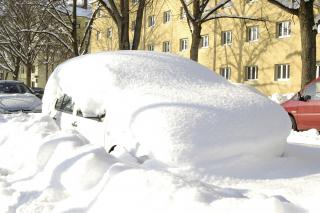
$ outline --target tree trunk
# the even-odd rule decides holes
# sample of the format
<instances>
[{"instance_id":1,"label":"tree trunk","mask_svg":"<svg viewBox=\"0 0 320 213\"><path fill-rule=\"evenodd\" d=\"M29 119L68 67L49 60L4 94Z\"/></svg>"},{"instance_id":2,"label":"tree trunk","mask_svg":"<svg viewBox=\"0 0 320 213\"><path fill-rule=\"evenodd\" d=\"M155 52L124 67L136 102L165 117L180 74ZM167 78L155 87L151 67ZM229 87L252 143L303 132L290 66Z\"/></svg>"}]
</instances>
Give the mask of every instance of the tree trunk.
<instances>
[{"instance_id":1,"label":"tree trunk","mask_svg":"<svg viewBox=\"0 0 320 213\"><path fill-rule=\"evenodd\" d=\"M302 69L301 88L316 77L316 36L317 32L313 28L315 24L314 22L313 5L313 0L308 1L301 1L300 6L299 13L299 17L301 37L301 53L302 65Z\"/></svg>"},{"instance_id":2,"label":"tree trunk","mask_svg":"<svg viewBox=\"0 0 320 213\"><path fill-rule=\"evenodd\" d=\"M20 71L21 60L18 56L18 58L16 58L15 62L14 73L13 78L14 80L18 80L19 75Z\"/></svg>"},{"instance_id":3,"label":"tree trunk","mask_svg":"<svg viewBox=\"0 0 320 213\"><path fill-rule=\"evenodd\" d=\"M199 47L201 40L201 25L194 24L196 25L193 25L192 37L192 41L190 51L190 59L196 61L198 61L198 57Z\"/></svg>"},{"instance_id":4,"label":"tree trunk","mask_svg":"<svg viewBox=\"0 0 320 213\"><path fill-rule=\"evenodd\" d=\"M119 31L118 34L120 39L119 40L119 49L122 50L130 50L129 33L128 22L122 21L118 27Z\"/></svg>"},{"instance_id":5,"label":"tree trunk","mask_svg":"<svg viewBox=\"0 0 320 213\"><path fill-rule=\"evenodd\" d=\"M73 9L72 16L72 37L73 41L72 41L74 56L79 56L78 44L78 40L77 25L77 0L73 0L73 6L72 11Z\"/></svg>"},{"instance_id":6,"label":"tree trunk","mask_svg":"<svg viewBox=\"0 0 320 213\"><path fill-rule=\"evenodd\" d=\"M33 68L32 64L28 63L27 65L26 63L26 82L27 86L31 87L31 78L32 68Z\"/></svg>"},{"instance_id":7,"label":"tree trunk","mask_svg":"<svg viewBox=\"0 0 320 213\"><path fill-rule=\"evenodd\" d=\"M142 22L144 14L145 2L145 0L140 0L138 9L136 13L136 23L134 29L134 35L132 47L132 50L137 50L139 46L141 34Z\"/></svg>"}]
</instances>

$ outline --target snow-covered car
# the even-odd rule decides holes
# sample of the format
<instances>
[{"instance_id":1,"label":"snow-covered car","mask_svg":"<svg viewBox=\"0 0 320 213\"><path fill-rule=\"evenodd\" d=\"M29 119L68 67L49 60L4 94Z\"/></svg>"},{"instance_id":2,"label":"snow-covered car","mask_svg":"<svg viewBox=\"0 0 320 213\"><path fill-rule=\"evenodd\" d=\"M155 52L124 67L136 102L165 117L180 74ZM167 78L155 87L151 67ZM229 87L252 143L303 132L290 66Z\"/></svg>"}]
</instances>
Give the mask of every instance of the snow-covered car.
<instances>
[{"instance_id":1,"label":"snow-covered car","mask_svg":"<svg viewBox=\"0 0 320 213\"><path fill-rule=\"evenodd\" d=\"M92 143L103 145L108 151L115 145L120 145L136 156L150 156L164 163L199 166L219 159L248 154L270 156L281 155L288 135L290 131L290 122L285 111L281 107L264 96L245 87L233 84L201 65L188 59L162 53L138 51L119 51L85 55L70 60L58 66L50 77L45 89L43 100L43 112L54 118L62 129L76 129Z\"/></svg>"},{"instance_id":2,"label":"snow-covered car","mask_svg":"<svg viewBox=\"0 0 320 213\"><path fill-rule=\"evenodd\" d=\"M32 112L37 113L41 112L42 107L42 103L40 99L33 93L33 91L22 82L10 80L0 80L0 113L4 113L27 112Z\"/></svg>"}]
</instances>

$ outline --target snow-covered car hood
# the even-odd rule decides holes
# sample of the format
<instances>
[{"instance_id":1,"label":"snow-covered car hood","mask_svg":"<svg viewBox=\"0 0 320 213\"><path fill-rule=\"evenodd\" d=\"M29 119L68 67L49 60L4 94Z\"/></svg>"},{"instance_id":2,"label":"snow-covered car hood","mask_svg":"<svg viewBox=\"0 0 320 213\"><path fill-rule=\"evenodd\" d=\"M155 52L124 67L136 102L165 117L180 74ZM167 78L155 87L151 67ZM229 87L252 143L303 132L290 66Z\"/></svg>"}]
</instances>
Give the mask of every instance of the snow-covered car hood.
<instances>
[{"instance_id":1,"label":"snow-covered car hood","mask_svg":"<svg viewBox=\"0 0 320 213\"><path fill-rule=\"evenodd\" d=\"M29 112L41 112L42 103L40 99L34 95L32 94L26 93L24 94L0 94L0 113L8 113L20 111Z\"/></svg>"}]
</instances>

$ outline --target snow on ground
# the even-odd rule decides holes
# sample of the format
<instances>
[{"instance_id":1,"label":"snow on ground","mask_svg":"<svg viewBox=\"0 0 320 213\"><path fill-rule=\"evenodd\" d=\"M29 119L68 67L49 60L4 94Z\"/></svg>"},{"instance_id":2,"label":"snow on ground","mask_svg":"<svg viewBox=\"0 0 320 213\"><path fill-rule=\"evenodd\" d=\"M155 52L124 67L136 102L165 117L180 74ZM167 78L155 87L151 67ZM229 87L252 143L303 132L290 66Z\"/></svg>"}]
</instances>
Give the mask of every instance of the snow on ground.
<instances>
[{"instance_id":1,"label":"snow on ground","mask_svg":"<svg viewBox=\"0 0 320 213\"><path fill-rule=\"evenodd\" d=\"M320 145L317 141L319 137L314 130L300 133L292 132L283 157L260 158L256 156L245 156L236 160L232 159L224 159L213 168L211 174L201 175L177 170L154 160L147 160L144 164L139 164L136 159L124 150L118 149L114 156L107 154L103 148L89 144L81 135L74 131L60 131L51 118L40 114L19 114L17 115L0 115L0 212L100 212L104 211L117 212L183 212L187 211L202 212L264 212L268 213L277 212L319 212L320 182Z\"/></svg>"}]
</instances>

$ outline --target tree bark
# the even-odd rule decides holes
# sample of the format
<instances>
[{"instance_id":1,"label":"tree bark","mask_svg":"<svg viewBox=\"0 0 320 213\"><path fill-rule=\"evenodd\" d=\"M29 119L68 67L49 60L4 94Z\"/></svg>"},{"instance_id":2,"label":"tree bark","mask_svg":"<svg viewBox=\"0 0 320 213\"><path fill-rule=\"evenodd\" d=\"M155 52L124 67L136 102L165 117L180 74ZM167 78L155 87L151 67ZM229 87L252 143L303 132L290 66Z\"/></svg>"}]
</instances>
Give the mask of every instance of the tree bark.
<instances>
[{"instance_id":1,"label":"tree bark","mask_svg":"<svg viewBox=\"0 0 320 213\"><path fill-rule=\"evenodd\" d=\"M72 33L71 31L73 41L72 42L73 49L74 53L75 56L79 56L78 44L78 40L77 25L77 0L73 0L73 4L72 9L73 9L72 16Z\"/></svg>"},{"instance_id":2,"label":"tree bark","mask_svg":"<svg viewBox=\"0 0 320 213\"><path fill-rule=\"evenodd\" d=\"M26 82L27 86L31 87L31 75L33 67L33 65L29 63L27 64L26 65Z\"/></svg>"},{"instance_id":3,"label":"tree bark","mask_svg":"<svg viewBox=\"0 0 320 213\"><path fill-rule=\"evenodd\" d=\"M141 34L142 23L144 14L145 2L147 0L140 0L139 3L138 9L136 13L136 20L134 30L134 34L132 46L132 50L137 50L139 46Z\"/></svg>"},{"instance_id":4,"label":"tree bark","mask_svg":"<svg viewBox=\"0 0 320 213\"><path fill-rule=\"evenodd\" d=\"M190 51L190 59L196 61L198 61L199 46L201 41L201 25L195 24L193 26L192 37L192 41Z\"/></svg>"},{"instance_id":5,"label":"tree bark","mask_svg":"<svg viewBox=\"0 0 320 213\"><path fill-rule=\"evenodd\" d=\"M314 28L315 24L314 21L313 4L313 0L308 1L301 1L300 6L299 12L299 16L301 39L301 50L302 70L301 87L303 88L304 85L316 78L316 36L317 32Z\"/></svg>"},{"instance_id":6,"label":"tree bark","mask_svg":"<svg viewBox=\"0 0 320 213\"><path fill-rule=\"evenodd\" d=\"M14 80L18 80L18 79L20 72L20 70L21 60L18 56L15 61L14 72L13 78Z\"/></svg>"},{"instance_id":7,"label":"tree bark","mask_svg":"<svg viewBox=\"0 0 320 213\"><path fill-rule=\"evenodd\" d=\"M120 0L120 4L121 18L120 22L118 22L118 26L119 40L119 49L122 50L130 50L129 31L129 1L127 0Z\"/></svg>"}]
</instances>

